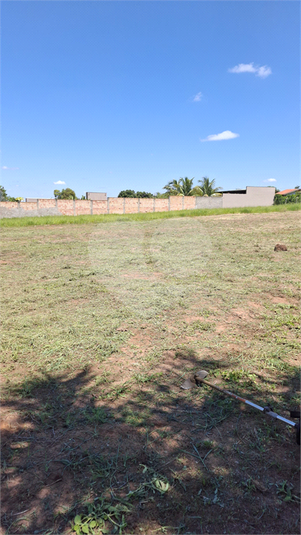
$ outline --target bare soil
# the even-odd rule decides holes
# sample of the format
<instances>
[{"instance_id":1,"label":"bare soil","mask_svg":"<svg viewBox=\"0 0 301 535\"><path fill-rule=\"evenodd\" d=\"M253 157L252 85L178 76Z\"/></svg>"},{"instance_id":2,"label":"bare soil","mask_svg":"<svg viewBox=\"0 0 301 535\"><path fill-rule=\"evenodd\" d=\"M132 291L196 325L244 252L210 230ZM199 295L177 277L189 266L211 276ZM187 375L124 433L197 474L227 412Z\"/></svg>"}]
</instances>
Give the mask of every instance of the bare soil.
<instances>
[{"instance_id":1,"label":"bare soil","mask_svg":"<svg viewBox=\"0 0 301 535\"><path fill-rule=\"evenodd\" d=\"M140 223L136 222L60 227L7 228L2 233L2 268L3 338L1 431L2 443L2 534L116 533L219 534L299 534L300 486L300 453L293 428L219 394L205 385L185 392L179 386L201 368L210 372L208 379L227 389L289 417L289 410L300 407L299 344L299 262L298 212L234 215ZM277 242L286 244L288 251L273 251Z\"/></svg>"}]
</instances>

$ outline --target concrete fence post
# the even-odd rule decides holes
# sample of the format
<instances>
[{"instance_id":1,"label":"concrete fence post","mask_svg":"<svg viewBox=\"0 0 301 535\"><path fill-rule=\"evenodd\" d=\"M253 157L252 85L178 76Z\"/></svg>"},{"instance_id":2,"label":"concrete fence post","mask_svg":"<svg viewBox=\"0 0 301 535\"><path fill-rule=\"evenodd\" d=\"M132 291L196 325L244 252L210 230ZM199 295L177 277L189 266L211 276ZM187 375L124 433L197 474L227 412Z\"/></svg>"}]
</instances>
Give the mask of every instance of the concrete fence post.
<instances>
[{"instance_id":1,"label":"concrete fence post","mask_svg":"<svg viewBox=\"0 0 301 535\"><path fill-rule=\"evenodd\" d=\"M108 196L107 201L107 212L109 215L110 211L109 200L110 199Z\"/></svg>"},{"instance_id":2,"label":"concrete fence post","mask_svg":"<svg viewBox=\"0 0 301 535\"><path fill-rule=\"evenodd\" d=\"M90 200L90 214L93 215L93 200Z\"/></svg>"},{"instance_id":3,"label":"concrete fence post","mask_svg":"<svg viewBox=\"0 0 301 535\"><path fill-rule=\"evenodd\" d=\"M55 202L55 206L57 210L58 204L58 200L56 197Z\"/></svg>"},{"instance_id":4,"label":"concrete fence post","mask_svg":"<svg viewBox=\"0 0 301 535\"><path fill-rule=\"evenodd\" d=\"M140 198L138 198L138 213L140 213Z\"/></svg>"},{"instance_id":5,"label":"concrete fence post","mask_svg":"<svg viewBox=\"0 0 301 535\"><path fill-rule=\"evenodd\" d=\"M37 210L39 210L39 199L37 199Z\"/></svg>"}]
</instances>

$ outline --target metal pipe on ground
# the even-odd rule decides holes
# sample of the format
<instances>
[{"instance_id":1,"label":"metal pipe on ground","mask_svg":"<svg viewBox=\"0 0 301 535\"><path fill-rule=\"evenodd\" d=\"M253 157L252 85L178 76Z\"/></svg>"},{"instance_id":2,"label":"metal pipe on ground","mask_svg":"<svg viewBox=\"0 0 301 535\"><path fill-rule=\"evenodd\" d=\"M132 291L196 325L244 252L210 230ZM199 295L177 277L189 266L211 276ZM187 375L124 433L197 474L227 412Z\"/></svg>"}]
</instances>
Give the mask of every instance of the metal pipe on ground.
<instances>
[{"instance_id":1,"label":"metal pipe on ground","mask_svg":"<svg viewBox=\"0 0 301 535\"><path fill-rule=\"evenodd\" d=\"M229 391L223 389L218 386L211 383L204 378L208 376L208 372L204 370L199 370L194 376L195 381L197 385L202 383L220 392L225 395L229 396L266 414L285 423L286 424L296 428L296 440L298 445L300 445L300 411L291 411L291 417L295 418L299 418L299 422L297 423L290 420L286 418L281 416L273 411L268 407L262 407ZM184 383L180 387L186 390L191 389L194 385L190 379L186 379Z\"/></svg>"}]
</instances>

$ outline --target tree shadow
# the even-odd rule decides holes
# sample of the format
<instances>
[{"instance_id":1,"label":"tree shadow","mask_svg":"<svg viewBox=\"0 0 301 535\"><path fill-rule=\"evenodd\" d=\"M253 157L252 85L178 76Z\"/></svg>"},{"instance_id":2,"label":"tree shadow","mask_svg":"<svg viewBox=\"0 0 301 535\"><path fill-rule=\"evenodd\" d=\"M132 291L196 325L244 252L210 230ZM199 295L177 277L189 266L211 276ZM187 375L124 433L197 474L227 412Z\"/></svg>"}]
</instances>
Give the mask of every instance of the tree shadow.
<instances>
[{"instance_id":1,"label":"tree shadow","mask_svg":"<svg viewBox=\"0 0 301 535\"><path fill-rule=\"evenodd\" d=\"M101 383L92 369L56 375L45 374L31 380L25 380L16 387L4 392L2 428L2 525L5 533L66 533L73 529L79 533L297 533L299 512L298 475L298 449L292 429L236 402L205 386L188 391L181 390L180 386L187 374L182 374L185 367L192 371L202 368L211 371L212 380L218 380L227 368L224 361L199 359L195 352L182 350L175 359L170 355L164 357L171 373L138 376L134 382L115 384ZM276 393L281 397L299 384L298 372L282 373L282 382L289 386ZM255 403L267 403L270 395L262 381L259 389L248 389ZM238 394L243 394L247 384L237 382L233 387Z\"/></svg>"}]
</instances>

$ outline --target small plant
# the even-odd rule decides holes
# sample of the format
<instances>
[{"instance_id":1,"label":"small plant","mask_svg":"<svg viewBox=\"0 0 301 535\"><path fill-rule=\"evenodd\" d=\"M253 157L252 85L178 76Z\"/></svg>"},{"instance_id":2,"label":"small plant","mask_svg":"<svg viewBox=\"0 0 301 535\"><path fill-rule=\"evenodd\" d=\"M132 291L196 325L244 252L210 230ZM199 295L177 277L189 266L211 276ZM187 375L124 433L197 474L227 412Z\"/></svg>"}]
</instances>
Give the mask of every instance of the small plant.
<instances>
[{"instance_id":1,"label":"small plant","mask_svg":"<svg viewBox=\"0 0 301 535\"><path fill-rule=\"evenodd\" d=\"M252 492L256 490L256 487L251 477L245 481L242 482L242 484L246 489L248 492Z\"/></svg>"},{"instance_id":2,"label":"small plant","mask_svg":"<svg viewBox=\"0 0 301 535\"><path fill-rule=\"evenodd\" d=\"M284 502L291 502L295 501L299 502L300 498L297 496L292 494L293 485L289 483L285 480L283 480L283 481L277 484L276 483L277 490L277 494L282 498Z\"/></svg>"},{"instance_id":3,"label":"small plant","mask_svg":"<svg viewBox=\"0 0 301 535\"><path fill-rule=\"evenodd\" d=\"M191 322L190 328L194 331L213 331L215 328L214 324L207 322L203 322L198 320L192 323Z\"/></svg>"},{"instance_id":4,"label":"small plant","mask_svg":"<svg viewBox=\"0 0 301 535\"><path fill-rule=\"evenodd\" d=\"M85 419L91 424L100 424L105 423L108 417L107 413L104 409L100 407L96 407L92 408L88 407L84 412Z\"/></svg>"},{"instance_id":5,"label":"small plant","mask_svg":"<svg viewBox=\"0 0 301 535\"><path fill-rule=\"evenodd\" d=\"M208 449L212 449L214 446L214 442L210 440L204 440L201 444L204 448Z\"/></svg>"},{"instance_id":6,"label":"small plant","mask_svg":"<svg viewBox=\"0 0 301 535\"><path fill-rule=\"evenodd\" d=\"M95 385L98 386L107 383L109 380L110 374L111 376L110 372L106 371L103 371L102 374L95 379Z\"/></svg>"},{"instance_id":7,"label":"small plant","mask_svg":"<svg viewBox=\"0 0 301 535\"><path fill-rule=\"evenodd\" d=\"M88 509L87 514L83 514L77 515L71 523L72 530L76 532L77 535L87 535L95 533L95 529L100 529L102 533L109 533L112 531L105 527L106 520L107 521L114 525L113 530L121 535L124 529L127 525L124 514L130 512L130 507L123 504L119 503L114 506L106 501L102 498L99 503L88 504Z\"/></svg>"}]
</instances>

